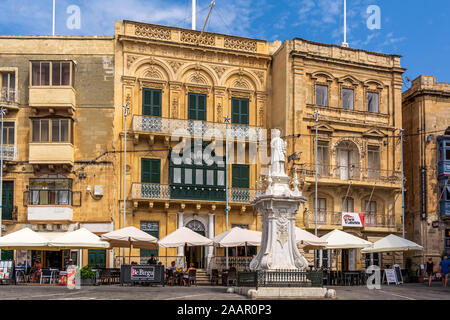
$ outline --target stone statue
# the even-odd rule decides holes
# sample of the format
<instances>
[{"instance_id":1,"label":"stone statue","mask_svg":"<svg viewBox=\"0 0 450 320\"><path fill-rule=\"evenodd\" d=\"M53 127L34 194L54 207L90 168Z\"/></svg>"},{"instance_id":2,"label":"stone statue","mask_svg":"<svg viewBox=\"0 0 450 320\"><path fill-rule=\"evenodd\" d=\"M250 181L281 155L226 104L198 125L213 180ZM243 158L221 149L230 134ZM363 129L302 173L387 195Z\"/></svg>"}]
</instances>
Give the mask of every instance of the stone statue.
<instances>
[{"instance_id":1,"label":"stone statue","mask_svg":"<svg viewBox=\"0 0 450 320\"><path fill-rule=\"evenodd\" d=\"M280 130L274 129L272 131L273 137L271 141L271 174L274 176L286 176L285 170L286 150L286 142L280 138Z\"/></svg>"}]
</instances>

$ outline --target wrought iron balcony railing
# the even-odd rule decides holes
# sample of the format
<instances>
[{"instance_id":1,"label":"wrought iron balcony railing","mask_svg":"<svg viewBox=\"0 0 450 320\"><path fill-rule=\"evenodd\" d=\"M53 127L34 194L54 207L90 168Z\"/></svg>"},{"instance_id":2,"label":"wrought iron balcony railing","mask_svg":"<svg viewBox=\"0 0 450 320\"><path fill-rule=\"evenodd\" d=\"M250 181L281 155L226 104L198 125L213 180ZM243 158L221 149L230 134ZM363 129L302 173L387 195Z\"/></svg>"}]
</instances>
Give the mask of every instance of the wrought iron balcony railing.
<instances>
[{"instance_id":1,"label":"wrought iron balcony railing","mask_svg":"<svg viewBox=\"0 0 450 320\"><path fill-rule=\"evenodd\" d=\"M180 136L186 136L184 135L204 137L207 136L212 136L218 139L225 139L226 133L226 124L213 122L192 120L176 119L158 117L150 116L134 115L132 125L133 131L137 132L160 133L171 135L172 134L176 134ZM229 129L228 134L230 139L256 141L267 138L262 137L262 128L260 127L238 124L229 124Z\"/></svg>"},{"instance_id":2,"label":"wrought iron balcony railing","mask_svg":"<svg viewBox=\"0 0 450 320\"><path fill-rule=\"evenodd\" d=\"M364 227L395 227L395 215L371 214L364 214ZM317 218L317 224L320 225L338 226L342 225L342 212L336 212L318 211ZM308 212L304 214L304 221L305 225L315 225L315 212Z\"/></svg>"},{"instance_id":3,"label":"wrought iron balcony railing","mask_svg":"<svg viewBox=\"0 0 450 320\"><path fill-rule=\"evenodd\" d=\"M319 179L337 179L342 180L365 181L369 182L374 181L379 181L392 184L401 183L401 171L385 170L366 168L362 168L357 166L325 165L319 164L317 167L317 171ZM316 170L315 164L307 163L300 166L299 173L301 176L314 177Z\"/></svg>"},{"instance_id":4,"label":"wrought iron balcony railing","mask_svg":"<svg viewBox=\"0 0 450 320\"><path fill-rule=\"evenodd\" d=\"M206 186L186 187L181 187L161 184L143 183L132 183L131 200L140 200L145 199L152 200L189 199L194 200L217 201L225 202L225 192L223 188L219 188ZM256 190L248 189L230 188L230 202L235 203L250 203L254 198L256 194Z\"/></svg>"},{"instance_id":5,"label":"wrought iron balcony railing","mask_svg":"<svg viewBox=\"0 0 450 320\"><path fill-rule=\"evenodd\" d=\"M18 147L13 145L3 145L3 160L6 161L14 161L18 159Z\"/></svg>"},{"instance_id":6,"label":"wrought iron balcony railing","mask_svg":"<svg viewBox=\"0 0 450 320\"><path fill-rule=\"evenodd\" d=\"M0 99L0 103L8 105L11 104L17 104L19 100L19 93L17 90L9 88L1 88Z\"/></svg>"}]
</instances>

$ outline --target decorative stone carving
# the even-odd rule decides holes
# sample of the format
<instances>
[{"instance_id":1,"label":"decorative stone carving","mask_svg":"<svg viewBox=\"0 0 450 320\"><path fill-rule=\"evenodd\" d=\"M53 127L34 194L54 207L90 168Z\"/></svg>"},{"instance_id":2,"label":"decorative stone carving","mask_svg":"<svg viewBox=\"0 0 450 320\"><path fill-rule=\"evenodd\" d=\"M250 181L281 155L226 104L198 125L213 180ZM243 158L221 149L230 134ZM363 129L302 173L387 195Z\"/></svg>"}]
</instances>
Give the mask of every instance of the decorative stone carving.
<instances>
[{"instance_id":1,"label":"decorative stone carving","mask_svg":"<svg viewBox=\"0 0 450 320\"><path fill-rule=\"evenodd\" d=\"M225 37L224 40L224 47L228 49L238 50L241 51L256 52L257 50L257 42L253 40L247 39L243 39L232 37Z\"/></svg>"},{"instance_id":2,"label":"decorative stone carving","mask_svg":"<svg viewBox=\"0 0 450 320\"><path fill-rule=\"evenodd\" d=\"M264 82L264 72L262 71L256 71L255 73L258 78L259 79L261 84L265 83Z\"/></svg>"},{"instance_id":3,"label":"decorative stone carving","mask_svg":"<svg viewBox=\"0 0 450 320\"><path fill-rule=\"evenodd\" d=\"M221 104L222 103L218 103L217 108L217 118L219 122L222 122L223 116L223 108Z\"/></svg>"},{"instance_id":4,"label":"decorative stone carving","mask_svg":"<svg viewBox=\"0 0 450 320\"><path fill-rule=\"evenodd\" d=\"M136 61L138 57L133 55L128 55L127 58L127 68L131 68L129 67Z\"/></svg>"},{"instance_id":5,"label":"decorative stone carving","mask_svg":"<svg viewBox=\"0 0 450 320\"><path fill-rule=\"evenodd\" d=\"M227 69L227 68L220 66L213 66L212 69L217 73L218 77L218 79L220 79L224 73Z\"/></svg>"},{"instance_id":6,"label":"decorative stone carving","mask_svg":"<svg viewBox=\"0 0 450 320\"><path fill-rule=\"evenodd\" d=\"M174 72L174 73L178 73L177 72L179 69L183 64L183 63L176 61L170 60L172 61L168 61L169 65L170 65Z\"/></svg>"},{"instance_id":7,"label":"decorative stone carving","mask_svg":"<svg viewBox=\"0 0 450 320\"><path fill-rule=\"evenodd\" d=\"M146 70L144 74L144 77L147 78L162 79L163 77L161 73L156 67L152 66Z\"/></svg>"},{"instance_id":8,"label":"decorative stone carving","mask_svg":"<svg viewBox=\"0 0 450 320\"><path fill-rule=\"evenodd\" d=\"M177 117L178 119L178 98L174 98L172 102L172 118L176 119Z\"/></svg>"},{"instance_id":9,"label":"decorative stone carving","mask_svg":"<svg viewBox=\"0 0 450 320\"><path fill-rule=\"evenodd\" d=\"M159 26L146 25L142 24L138 24L136 25L135 34L137 36L148 38L162 40L171 40L171 30L168 28L163 27Z\"/></svg>"},{"instance_id":10,"label":"decorative stone carving","mask_svg":"<svg viewBox=\"0 0 450 320\"><path fill-rule=\"evenodd\" d=\"M183 42L193 44L199 44L209 46L214 46L215 44L215 39L214 35L209 34L205 33L200 37L200 34L196 32L182 31L181 32L180 38L181 42Z\"/></svg>"}]
</instances>

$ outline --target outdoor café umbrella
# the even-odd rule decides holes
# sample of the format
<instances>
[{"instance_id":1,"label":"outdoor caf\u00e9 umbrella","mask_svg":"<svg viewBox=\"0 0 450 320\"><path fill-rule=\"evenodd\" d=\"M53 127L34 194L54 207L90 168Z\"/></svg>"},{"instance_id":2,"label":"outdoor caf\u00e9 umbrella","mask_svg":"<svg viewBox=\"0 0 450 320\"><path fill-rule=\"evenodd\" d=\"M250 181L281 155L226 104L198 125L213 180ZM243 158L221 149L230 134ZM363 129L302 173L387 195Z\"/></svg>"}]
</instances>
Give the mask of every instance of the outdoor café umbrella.
<instances>
[{"instance_id":1,"label":"outdoor caf\u00e9 umbrella","mask_svg":"<svg viewBox=\"0 0 450 320\"><path fill-rule=\"evenodd\" d=\"M113 247L117 247L130 248L129 255L129 260L131 260L131 247L139 248L144 249L153 249L157 248L157 239L149 234L135 227L131 226L120 229L112 231L102 235L101 239L108 242Z\"/></svg>"},{"instance_id":2,"label":"outdoor caf\u00e9 umbrella","mask_svg":"<svg viewBox=\"0 0 450 320\"><path fill-rule=\"evenodd\" d=\"M0 248L10 250L52 250L52 248L49 248L48 245L49 240L43 236L36 232L28 228L24 228L20 230L12 233L11 233L0 238ZM55 248L54 250L59 250Z\"/></svg>"},{"instance_id":3,"label":"outdoor caf\u00e9 umbrella","mask_svg":"<svg viewBox=\"0 0 450 320\"><path fill-rule=\"evenodd\" d=\"M326 249L347 249L364 248L372 246L371 242L365 240L340 230L336 229L319 238L327 242Z\"/></svg>"},{"instance_id":4,"label":"outdoor caf\u00e9 umbrella","mask_svg":"<svg viewBox=\"0 0 450 320\"><path fill-rule=\"evenodd\" d=\"M218 247L228 247L249 246L260 246L261 240L261 232L254 231L240 228L241 227L235 227L217 236L213 239L214 245Z\"/></svg>"},{"instance_id":5,"label":"outdoor caf\u00e9 umbrella","mask_svg":"<svg viewBox=\"0 0 450 320\"><path fill-rule=\"evenodd\" d=\"M327 244L327 241L321 239L313 234L302 229L297 227L295 227L295 231L296 243L298 245L304 245L304 248L309 249L320 249L324 248Z\"/></svg>"},{"instance_id":6,"label":"outdoor caf\u00e9 umbrella","mask_svg":"<svg viewBox=\"0 0 450 320\"><path fill-rule=\"evenodd\" d=\"M56 247L59 249L106 249L110 247L109 242L101 241L99 237L85 228L81 228L72 232L68 232L54 239L49 241L49 247Z\"/></svg>"},{"instance_id":7,"label":"outdoor caf\u00e9 umbrella","mask_svg":"<svg viewBox=\"0 0 450 320\"><path fill-rule=\"evenodd\" d=\"M366 248L361 250L362 253L387 252L408 251L422 251L423 247L409 240L400 237L393 234L391 234L375 242L371 248Z\"/></svg>"},{"instance_id":8,"label":"outdoor caf\u00e9 umbrella","mask_svg":"<svg viewBox=\"0 0 450 320\"><path fill-rule=\"evenodd\" d=\"M213 240L207 238L197 233L186 227L181 227L175 231L158 241L159 246L169 248L185 246L209 246L213 245Z\"/></svg>"}]
</instances>

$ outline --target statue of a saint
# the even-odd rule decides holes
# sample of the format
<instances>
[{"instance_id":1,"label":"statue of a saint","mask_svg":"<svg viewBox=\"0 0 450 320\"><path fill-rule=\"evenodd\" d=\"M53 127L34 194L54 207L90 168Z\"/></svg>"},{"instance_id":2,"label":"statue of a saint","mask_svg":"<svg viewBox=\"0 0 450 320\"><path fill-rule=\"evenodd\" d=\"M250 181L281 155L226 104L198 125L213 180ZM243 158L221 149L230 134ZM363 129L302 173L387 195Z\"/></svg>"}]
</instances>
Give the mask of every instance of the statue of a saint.
<instances>
[{"instance_id":1,"label":"statue of a saint","mask_svg":"<svg viewBox=\"0 0 450 320\"><path fill-rule=\"evenodd\" d=\"M277 129L272 130L273 137L271 141L271 170L272 168L271 174L274 176L285 176L285 170L286 148L286 142L280 138L280 131Z\"/></svg>"}]
</instances>

